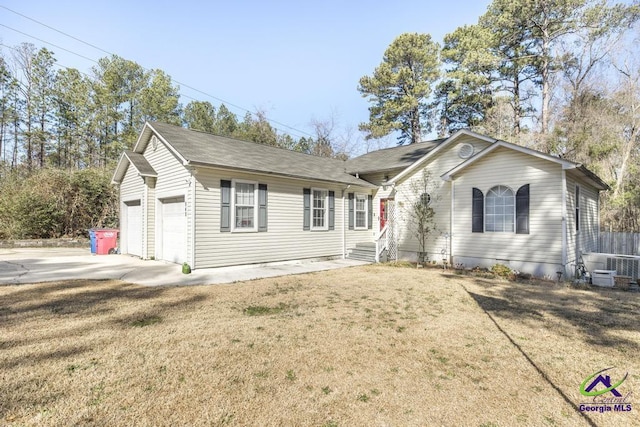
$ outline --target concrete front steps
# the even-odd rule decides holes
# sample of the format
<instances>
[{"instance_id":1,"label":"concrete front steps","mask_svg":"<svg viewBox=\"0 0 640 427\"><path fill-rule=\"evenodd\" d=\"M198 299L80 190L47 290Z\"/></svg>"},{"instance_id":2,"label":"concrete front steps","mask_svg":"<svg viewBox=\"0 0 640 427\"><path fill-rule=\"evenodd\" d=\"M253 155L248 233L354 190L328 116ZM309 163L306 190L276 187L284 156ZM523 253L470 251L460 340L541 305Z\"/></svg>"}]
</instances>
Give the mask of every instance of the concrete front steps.
<instances>
[{"instance_id":1,"label":"concrete front steps","mask_svg":"<svg viewBox=\"0 0 640 427\"><path fill-rule=\"evenodd\" d=\"M376 247L375 243L357 243L354 248L348 249L348 253L347 258L352 259L374 263L375 261L375 253Z\"/></svg>"}]
</instances>

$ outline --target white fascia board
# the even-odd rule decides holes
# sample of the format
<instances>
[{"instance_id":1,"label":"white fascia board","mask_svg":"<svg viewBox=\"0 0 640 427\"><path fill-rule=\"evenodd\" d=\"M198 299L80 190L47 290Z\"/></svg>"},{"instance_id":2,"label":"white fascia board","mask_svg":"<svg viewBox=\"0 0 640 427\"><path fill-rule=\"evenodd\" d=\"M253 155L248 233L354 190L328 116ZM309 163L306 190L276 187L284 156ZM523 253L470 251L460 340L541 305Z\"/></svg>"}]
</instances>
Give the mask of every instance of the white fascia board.
<instances>
[{"instance_id":1,"label":"white fascia board","mask_svg":"<svg viewBox=\"0 0 640 427\"><path fill-rule=\"evenodd\" d=\"M149 135L151 131L149 123L146 121L140 133L132 151L142 154L144 150L149 139Z\"/></svg>"},{"instance_id":2,"label":"white fascia board","mask_svg":"<svg viewBox=\"0 0 640 427\"><path fill-rule=\"evenodd\" d=\"M127 168L128 164L133 164L123 151L120 157L115 170L112 178L111 183L115 185L121 183Z\"/></svg>"},{"instance_id":3,"label":"white fascia board","mask_svg":"<svg viewBox=\"0 0 640 427\"><path fill-rule=\"evenodd\" d=\"M147 122L144 127L148 126L153 132L160 141L179 159L184 166L187 166L189 162L162 136L159 132L152 127L152 125ZM148 141L151 138L147 138Z\"/></svg>"},{"instance_id":4,"label":"white fascia board","mask_svg":"<svg viewBox=\"0 0 640 427\"><path fill-rule=\"evenodd\" d=\"M388 181L389 185L395 183L407 176L420 166L427 160L443 150L452 144L458 139L463 136L468 136L493 144L498 140L465 129L461 129L455 133L433 150L409 166L397 175Z\"/></svg>"},{"instance_id":5,"label":"white fascia board","mask_svg":"<svg viewBox=\"0 0 640 427\"><path fill-rule=\"evenodd\" d=\"M503 141L497 141L497 142L486 148L470 158L455 167L441 176L443 180L448 181L452 180L454 175L494 151L501 147L517 151L524 154L533 156L538 158L556 163L562 166L563 170L576 168L580 165L563 159L557 158L541 152L527 148Z\"/></svg>"},{"instance_id":6,"label":"white fascia board","mask_svg":"<svg viewBox=\"0 0 640 427\"><path fill-rule=\"evenodd\" d=\"M152 135L154 135L180 160L183 165L187 165L188 161L177 151L175 149L149 122L145 122L144 126L133 149L134 152L142 154L144 151L150 140Z\"/></svg>"}]
</instances>

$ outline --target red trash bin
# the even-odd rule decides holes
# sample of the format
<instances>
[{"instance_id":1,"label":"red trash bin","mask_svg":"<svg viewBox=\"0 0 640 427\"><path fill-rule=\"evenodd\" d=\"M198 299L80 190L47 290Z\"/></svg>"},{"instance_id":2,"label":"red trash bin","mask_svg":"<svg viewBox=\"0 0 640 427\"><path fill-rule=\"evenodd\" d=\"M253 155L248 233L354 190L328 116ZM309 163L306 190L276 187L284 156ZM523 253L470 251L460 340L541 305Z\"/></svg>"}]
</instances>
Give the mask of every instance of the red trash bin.
<instances>
[{"instance_id":1,"label":"red trash bin","mask_svg":"<svg viewBox=\"0 0 640 427\"><path fill-rule=\"evenodd\" d=\"M117 248L117 238L119 230L117 229L95 229L96 241L96 254L101 255L111 254L116 252Z\"/></svg>"}]
</instances>

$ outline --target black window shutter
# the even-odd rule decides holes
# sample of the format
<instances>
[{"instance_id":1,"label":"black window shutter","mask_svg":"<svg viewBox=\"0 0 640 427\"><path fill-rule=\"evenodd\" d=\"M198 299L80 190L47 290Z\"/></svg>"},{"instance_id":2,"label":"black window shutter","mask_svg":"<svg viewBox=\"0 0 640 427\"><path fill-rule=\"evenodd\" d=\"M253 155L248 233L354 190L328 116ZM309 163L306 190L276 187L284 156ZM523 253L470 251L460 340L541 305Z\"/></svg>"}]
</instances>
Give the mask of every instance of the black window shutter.
<instances>
[{"instance_id":1,"label":"black window shutter","mask_svg":"<svg viewBox=\"0 0 640 427\"><path fill-rule=\"evenodd\" d=\"M372 229L373 209L373 199L372 195L368 195L368 217L367 219L368 229Z\"/></svg>"},{"instance_id":2,"label":"black window shutter","mask_svg":"<svg viewBox=\"0 0 640 427\"><path fill-rule=\"evenodd\" d=\"M268 216L267 215L267 204L268 200L267 191L267 184L258 184L259 195L258 200L259 204L258 215L258 231L261 232L267 231Z\"/></svg>"},{"instance_id":3,"label":"black window shutter","mask_svg":"<svg viewBox=\"0 0 640 427\"><path fill-rule=\"evenodd\" d=\"M220 184L221 192L221 203L220 226L220 232L229 232L230 228L231 192L231 181L225 180L221 180Z\"/></svg>"},{"instance_id":4,"label":"black window shutter","mask_svg":"<svg viewBox=\"0 0 640 427\"><path fill-rule=\"evenodd\" d=\"M311 188L303 188L303 230L310 230L310 223L311 201Z\"/></svg>"},{"instance_id":5,"label":"black window shutter","mask_svg":"<svg viewBox=\"0 0 640 427\"><path fill-rule=\"evenodd\" d=\"M354 227L354 193L348 193L348 229L353 231Z\"/></svg>"},{"instance_id":6,"label":"black window shutter","mask_svg":"<svg viewBox=\"0 0 640 427\"><path fill-rule=\"evenodd\" d=\"M529 234L529 208L530 204L529 199L529 183L519 188L516 194L516 234Z\"/></svg>"},{"instance_id":7,"label":"black window shutter","mask_svg":"<svg viewBox=\"0 0 640 427\"><path fill-rule=\"evenodd\" d=\"M580 187L576 184L575 191L575 227L576 231L580 231Z\"/></svg>"},{"instance_id":8,"label":"black window shutter","mask_svg":"<svg viewBox=\"0 0 640 427\"><path fill-rule=\"evenodd\" d=\"M482 191L476 188L473 188L472 209L472 232L477 232L482 233L484 230L484 197Z\"/></svg>"},{"instance_id":9,"label":"black window shutter","mask_svg":"<svg viewBox=\"0 0 640 427\"><path fill-rule=\"evenodd\" d=\"M329 222L328 226L329 230L334 230L335 228L335 193L334 191L330 191L328 192L329 202Z\"/></svg>"}]
</instances>

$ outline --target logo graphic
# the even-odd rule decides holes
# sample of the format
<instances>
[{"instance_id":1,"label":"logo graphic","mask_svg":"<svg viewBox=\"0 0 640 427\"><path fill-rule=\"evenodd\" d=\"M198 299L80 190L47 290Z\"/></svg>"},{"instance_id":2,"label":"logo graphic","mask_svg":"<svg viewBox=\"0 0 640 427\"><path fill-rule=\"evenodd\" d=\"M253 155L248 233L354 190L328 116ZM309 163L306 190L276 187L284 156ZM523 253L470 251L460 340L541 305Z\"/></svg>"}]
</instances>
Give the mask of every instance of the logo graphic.
<instances>
[{"instance_id":1,"label":"logo graphic","mask_svg":"<svg viewBox=\"0 0 640 427\"><path fill-rule=\"evenodd\" d=\"M633 392L629 391L624 396L618 389L625 381L628 376L628 371L618 382L613 382L610 375L602 373L615 368L611 367L599 371L587 377L580 385L580 391L581 395L593 398L588 402L584 402L579 405L580 411L587 412L597 412L601 413L610 412L627 412L632 411L632 405L630 401Z\"/></svg>"},{"instance_id":2,"label":"logo graphic","mask_svg":"<svg viewBox=\"0 0 640 427\"><path fill-rule=\"evenodd\" d=\"M609 375L603 376L598 374L614 368L611 368L607 368L595 373L587 378L581 383L580 390L581 394L585 396L599 396L604 394L610 392L617 397L623 397L616 389L618 387L625 381L628 376L628 373L618 382L611 386L611 379ZM598 390L592 391L598 384L603 384L606 388L602 390ZM585 386L592 378L596 377L597 374L597 377L586 389Z\"/></svg>"}]
</instances>

